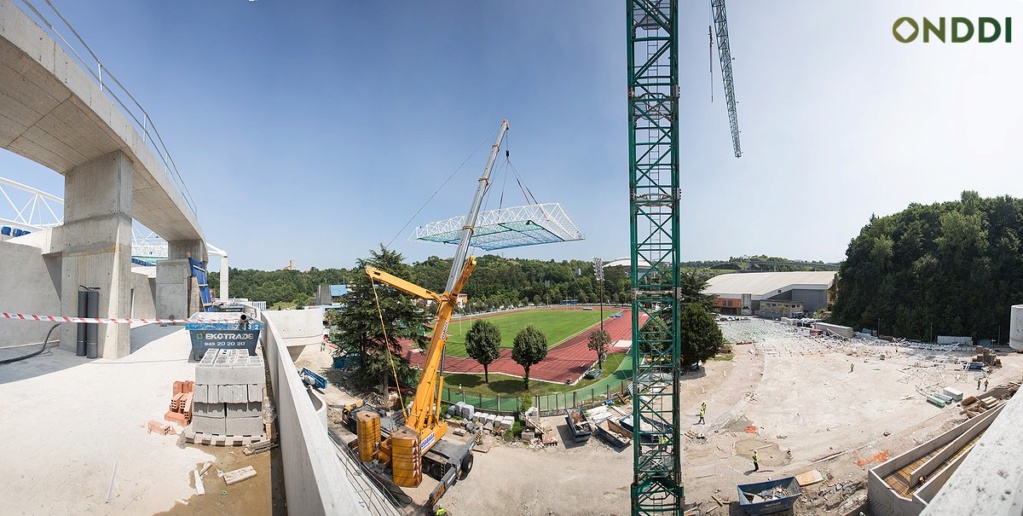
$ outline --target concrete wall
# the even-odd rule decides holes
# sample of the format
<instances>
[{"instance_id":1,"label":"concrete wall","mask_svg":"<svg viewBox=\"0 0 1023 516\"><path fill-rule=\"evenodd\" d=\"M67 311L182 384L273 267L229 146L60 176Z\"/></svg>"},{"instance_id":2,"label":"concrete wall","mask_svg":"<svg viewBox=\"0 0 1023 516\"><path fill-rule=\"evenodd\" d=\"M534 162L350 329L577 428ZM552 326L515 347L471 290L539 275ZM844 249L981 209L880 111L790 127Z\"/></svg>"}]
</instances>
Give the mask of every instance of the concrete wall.
<instances>
[{"instance_id":1,"label":"concrete wall","mask_svg":"<svg viewBox=\"0 0 1023 516\"><path fill-rule=\"evenodd\" d=\"M879 474L872 470L868 473L868 500L871 510L875 514L889 516L917 516L927 506L920 500L915 498L911 500L903 498L893 491L891 489Z\"/></svg>"},{"instance_id":2,"label":"concrete wall","mask_svg":"<svg viewBox=\"0 0 1023 516\"><path fill-rule=\"evenodd\" d=\"M187 259L169 259L160 261L156 265L155 292L155 306L157 318L186 318L190 316L188 301L190 266Z\"/></svg>"},{"instance_id":3,"label":"concrete wall","mask_svg":"<svg viewBox=\"0 0 1023 516\"><path fill-rule=\"evenodd\" d=\"M263 311L264 316L273 320L285 346L289 349L292 360L296 360L304 347L311 345L321 345L323 341L323 310L317 307L313 309L299 310Z\"/></svg>"},{"instance_id":4,"label":"concrete wall","mask_svg":"<svg viewBox=\"0 0 1023 516\"><path fill-rule=\"evenodd\" d=\"M1016 395L1006 403L1001 412L978 441L971 452L923 512L925 516L954 516L975 514L994 515L1023 515L1023 449L1020 445L1020 428L1023 424L1023 396Z\"/></svg>"},{"instance_id":5,"label":"concrete wall","mask_svg":"<svg viewBox=\"0 0 1023 516\"><path fill-rule=\"evenodd\" d=\"M970 454L964 454L959 457L952 463L937 475L930 478L926 481L922 487L918 489L914 495L914 499L925 503L929 503L945 484L948 480Z\"/></svg>"},{"instance_id":6,"label":"concrete wall","mask_svg":"<svg viewBox=\"0 0 1023 516\"><path fill-rule=\"evenodd\" d=\"M941 487L962 461L961 458L934 477L929 476L933 469L924 474L928 477L912 500L901 497L884 482L884 477L910 464L935 450L955 441L966 442L988 427L990 423L998 414L995 410L971 419L952 429L873 468L868 475L868 498L872 511L876 514L903 516L917 516L926 508L927 502ZM958 448L943 450L938 456L943 461L959 450Z\"/></svg>"},{"instance_id":7,"label":"concrete wall","mask_svg":"<svg viewBox=\"0 0 1023 516\"><path fill-rule=\"evenodd\" d=\"M61 259L59 255L44 256L39 248L7 242L0 242L0 271L0 311L15 313L42 315L60 315ZM53 323L4 319L0 319L0 348L42 342ZM55 331L54 337L60 334Z\"/></svg>"},{"instance_id":8,"label":"concrete wall","mask_svg":"<svg viewBox=\"0 0 1023 516\"><path fill-rule=\"evenodd\" d=\"M270 372L273 393L278 415L279 440L283 459L284 479L288 513L298 515L370 515L369 511L352 484L343 466L334 452L335 448L328 436L320 415L318 415L290 357L283 337L271 318L265 317L265 312L262 320L265 324L263 348Z\"/></svg>"},{"instance_id":9,"label":"concrete wall","mask_svg":"<svg viewBox=\"0 0 1023 516\"><path fill-rule=\"evenodd\" d=\"M988 411L981 415L973 418L961 426L966 427L971 423L975 423L966 429L962 434L958 436L943 450L919 466L912 474L910 478L917 478L922 477L929 478L933 472L971 440L987 428L992 418L995 418L1004 406Z\"/></svg>"},{"instance_id":10,"label":"concrete wall","mask_svg":"<svg viewBox=\"0 0 1023 516\"><path fill-rule=\"evenodd\" d=\"M131 289L132 303L131 308L132 318L156 318L156 309L155 304L156 290L155 267L133 267L131 277Z\"/></svg>"}]
</instances>

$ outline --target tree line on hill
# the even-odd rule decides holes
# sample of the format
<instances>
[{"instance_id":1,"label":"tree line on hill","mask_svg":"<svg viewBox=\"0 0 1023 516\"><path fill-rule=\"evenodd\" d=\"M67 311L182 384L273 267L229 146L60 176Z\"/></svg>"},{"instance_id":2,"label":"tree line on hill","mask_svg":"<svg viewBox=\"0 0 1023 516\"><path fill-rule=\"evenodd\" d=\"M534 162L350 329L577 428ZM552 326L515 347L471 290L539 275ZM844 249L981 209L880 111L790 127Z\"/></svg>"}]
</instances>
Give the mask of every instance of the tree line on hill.
<instances>
[{"instance_id":1,"label":"tree line on hill","mask_svg":"<svg viewBox=\"0 0 1023 516\"><path fill-rule=\"evenodd\" d=\"M857 328L878 328L886 335L931 341L939 335L966 336L1007 341L1011 304L1023 302L1023 200L1010 197L981 198L975 191L962 192L960 200L927 205L913 204L901 212L883 217L872 216L869 222L850 243L839 273L839 293L833 307L832 320Z\"/></svg>"},{"instance_id":2,"label":"tree line on hill","mask_svg":"<svg viewBox=\"0 0 1023 516\"><path fill-rule=\"evenodd\" d=\"M574 300L580 304L600 302L601 286L595 275L593 262L581 260L548 261L532 259L506 258L495 255L479 256L475 272L463 291L468 300L467 310L475 312L510 306L560 304L564 300ZM286 270L268 271L232 268L230 272L230 296L265 302L270 308L302 307L310 305L319 285L353 283L365 275L363 268L355 267L350 269L338 268L320 269L312 268L308 271ZM693 278L707 278L729 268L749 268L749 260L792 263L785 266L772 266L780 270L810 270L819 265L766 256L731 258L727 261L702 261L684 262L680 265ZM443 291L451 266L451 260L432 256L423 261L411 264L404 279L438 292ZM624 266L604 267L603 298L605 303L624 304L631 302L629 268ZM219 272L210 272L210 286L219 286ZM712 266L725 267L719 270L710 270Z\"/></svg>"}]
</instances>

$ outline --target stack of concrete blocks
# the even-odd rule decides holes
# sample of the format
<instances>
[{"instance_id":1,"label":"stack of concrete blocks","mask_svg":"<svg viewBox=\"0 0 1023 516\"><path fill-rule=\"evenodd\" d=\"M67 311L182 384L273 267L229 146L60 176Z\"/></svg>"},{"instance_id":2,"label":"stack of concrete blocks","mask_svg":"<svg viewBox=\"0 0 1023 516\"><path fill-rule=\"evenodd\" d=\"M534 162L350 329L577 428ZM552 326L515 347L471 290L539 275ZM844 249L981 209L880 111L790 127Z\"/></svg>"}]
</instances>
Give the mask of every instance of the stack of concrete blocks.
<instances>
[{"instance_id":1,"label":"stack of concrete blocks","mask_svg":"<svg viewBox=\"0 0 1023 516\"><path fill-rule=\"evenodd\" d=\"M192 419L192 428L196 433L229 436L259 436L265 433L263 418L263 395L265 383L264 363L261 356L249 356L245 349L209 349L197 365Z\"/></svg>"},{"instance_id":2,"label":"stack of concrete blocks","mask_svg":"<svg viewBox=\"0 0 1023 516\"><path fill-rule=\"evenodd\" d=\"M502 417L498 416L495 422L495 432L503 433L505 430L509 430L513 427L514 423L514 416L508 415Z\"/></svg>"},{"instance_id":3,"label":"stack of concrete blocks","mask_svg":"<svg viewBox=\"0 0 1023 516\"><path fill-rule=\"evenodd\" d=\"M475 410L474 406L464 402L457 402L449 407L448 414L454 416L475 421L474 414L475 414Z\"/></svg>"},{"instance_id":4,"label":"stack of concrete blocks","mask_svg":"<svg viewBox=\"0 0 1023 516\"><path fill-rule=\"evenodd\" d=\"M511 428L514 422L514 416L502 416L481 412L475 412L471 417L473 421L481 426L485 432L501 433L505 430Z\"/></svg>"}]
</instances>

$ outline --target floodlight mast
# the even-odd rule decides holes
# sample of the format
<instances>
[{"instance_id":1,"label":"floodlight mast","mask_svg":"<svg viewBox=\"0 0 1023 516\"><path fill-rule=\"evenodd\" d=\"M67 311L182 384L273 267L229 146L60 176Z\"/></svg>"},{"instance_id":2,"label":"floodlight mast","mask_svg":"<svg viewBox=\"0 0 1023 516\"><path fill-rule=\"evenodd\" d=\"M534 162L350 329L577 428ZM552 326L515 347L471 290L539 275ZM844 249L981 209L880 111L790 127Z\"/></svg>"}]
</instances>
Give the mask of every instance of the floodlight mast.
<instances>
[{"instance_id":1,"label":"floodlight mast","mask_svg":"<svg viewBox=\"0 0 1023 516\"><path fill-rule=\"evenodd\" d=\"M465 264L466 257L484 195L489 185L489 176L498 154L505 134L509 127L508 120L504 119L499 130L496 141L493 145L492 150L482 175L472 204L463 226L461 239L452 264L452 268L444 292L451 292L460 276Z\"/></svg>"}]
</instances>

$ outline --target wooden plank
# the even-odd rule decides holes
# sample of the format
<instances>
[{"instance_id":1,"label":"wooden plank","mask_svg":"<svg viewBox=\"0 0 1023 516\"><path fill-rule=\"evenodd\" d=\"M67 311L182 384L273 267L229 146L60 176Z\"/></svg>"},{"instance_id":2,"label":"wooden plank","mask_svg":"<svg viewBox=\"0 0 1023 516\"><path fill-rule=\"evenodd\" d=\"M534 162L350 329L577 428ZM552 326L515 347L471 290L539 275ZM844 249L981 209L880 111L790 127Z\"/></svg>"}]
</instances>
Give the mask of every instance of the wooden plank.
<instances>
[{"instance_id":1,"label":"wooden plank","mask_svg":"<svg viewBox=\"0 0 1023 516\"><path fill-rule=\"evenodd\" d=\"M253 467L247 466L243 468L225 473L224 478L226 484L231 485L256 476L256 472Z\"/></svg>"}]
</instances>

